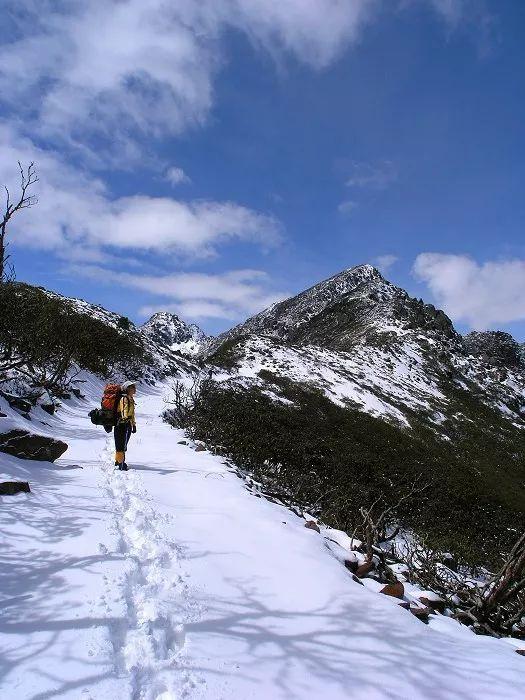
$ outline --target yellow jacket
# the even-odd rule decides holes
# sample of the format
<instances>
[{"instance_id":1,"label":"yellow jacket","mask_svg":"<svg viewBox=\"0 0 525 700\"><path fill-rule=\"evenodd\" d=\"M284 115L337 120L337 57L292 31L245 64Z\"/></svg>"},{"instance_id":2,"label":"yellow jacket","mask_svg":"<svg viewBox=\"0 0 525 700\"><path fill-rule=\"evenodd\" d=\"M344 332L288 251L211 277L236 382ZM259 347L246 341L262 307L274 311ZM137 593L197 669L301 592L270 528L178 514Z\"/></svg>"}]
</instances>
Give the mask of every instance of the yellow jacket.
<instances>
[{"instance_id":1,"label":"yellow jacket","mask_svg":"<svg viewBox=\"0 0 525 700\"><path fill-rule=\"evenodd\" d=\"M133 426L136 426L135 413L135 403L133 398L126 394L121 397L118 406L118 423L128 422Z\"/></svg>"}]
</instances>

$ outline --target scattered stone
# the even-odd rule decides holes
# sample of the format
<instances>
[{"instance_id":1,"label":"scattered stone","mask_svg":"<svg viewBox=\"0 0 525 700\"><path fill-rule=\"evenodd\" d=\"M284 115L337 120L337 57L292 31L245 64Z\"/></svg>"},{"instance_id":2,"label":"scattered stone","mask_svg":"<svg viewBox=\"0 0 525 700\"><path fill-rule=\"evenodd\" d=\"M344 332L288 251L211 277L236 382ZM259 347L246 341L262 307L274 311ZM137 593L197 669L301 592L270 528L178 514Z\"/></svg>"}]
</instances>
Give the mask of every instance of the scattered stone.
<instances>
[{"instance_id":1,"label":"scattered stone","mask_svg":"<svg viewBox=\"0 0 525 700\"><path fill-rule=\"evenodd\" d=\"M0 495L14 495L18 493L29 493L30 491L29 482L0 482Z\"/></svg>"},{"instance_id":2,"label":"scattered stone","mask_svg":"<svg viewBox=\"0 0 525 700\"><path fill-rule=\"evenodd\" d=\"M27 413L31 410L32 406L31 402L23 398L8 394L2 392L2 395L7 401L11 408Z\"/></svg>"},{"instance_id":3,"label":"scattered stone","mask_svg":"<svg viewBox=\"0 0 525 700\"><path fill-rule=\"evenodd\" d=\"M363 578L367 576L375 567L375 563L373 561L369 561L362 564L358 566L355 573L359 578Z\"/></svg>"},{"instance_id":4,"label":"scattered stone","mask_svg":"<svg viewBox=\"0 0 525 700\"><path fill-rule=\"evenodd\" d=\"M320 533L320 529L318 525L313 521L307 521L304 526L305 526L305 528L314 530Z\"/></svg>"},{"instance_id":5,"label":"scattered stone","mask_svg":"<svg viewBox=\"0 0 525 700\"><path fill-rule=\"evenodd\" d=\"M405 601L403 601L398 603L399 606L406 610L410 610L410 603Z\"/></svg>"},{"instance_id":6,"label":"scattered stone","mask_svg":"<svg viewBox=\"0 0 525 700\"><path fill-rule=\"evenodd\" d=\"M363 586L364 586L363 582L355 575L352 576L353 581Z\"/></svg>"},{"instance_id":7,"label":"scattered stone","mask_svg":"<svg viewBox=\"0 0 525 700\"><path fill-rule=\"evenodd\" d=\"M41 435L31 434L28 430L15 429L6 433L0 434L0 451L23 459L53 462L61 456L69 447L66 443L59 440Z\"/></svg>"},{"instance_id":8,"label":"scattered stone","mask_svg":"<svg viewBox=\"0 0 525 700\"><path fill-rule=\"evenodd\" d=\"M43 410L50 415L54 415L54 414L56 410L56 406L53 404L41 404L41 406L42 410Z\"/></svg>"},{"instance_id":9,"label":"scattered stone","mask_svg":"<svg viewBox=\"0 0 525 700\"><path fill-rule=\"evenodd\" d=\"M6 414L2 412L0 412L0 418L7 417L7 414Z\"/></svg>"},{"instance_id":10,"label":"scattered stone","mask_svg":"<svg viewBox=\"0 0 525 700\"><path fill-rule=\"evenodd\" d=\"M414 616L423 621L426 622L428 621L429 615L431 615L433 611L427 607L422 607L410 606L410 611Z\"/></svg>"},{"instance_id":11,"label":"scattered stone","mask_svg":"<svg viewBox=\"0 0 525 700\"><path fill-rule=\"evenodd\" d=\"M358 562L355 560L345 560L344 563L345 567L354 574L356 574L357 570L358 570L359 566Z\"/></svg>"},{"instance_id":12,"label":"scattered stone","mask_svg":"<svg viewBox=\"0 0 525 700\"><path fill-rule=\"evenodd\" d=\"M188 444L186 440L179 440L177 444L183 445L187 445Z\"/></svg>"},{"instance_id":13,"label":"scattered stone","mask_svg":"<svg viewBox=\"0 0 525 700\"><path fill-rule=\"evenodd\" d=\"M403 598L404 594L404 585L398 581L392 584L388 584L383 587L380 592L386 595L398 598Z\"/></svg>"},{"instance_id":14,"label":"scattered stone","mask_svg":"<svg viewBox=\"0 0 525 700\"><path fill-rule=\"evenodd\" d=\"M515 649L516 653L520 655L525 656L525 649Z\"/></svg>"},{"instance_id":15,"label":"scattered stone","mask_svg":"<svg viewBox=\"0 0 525 700\"><path fill-rule=\"evenodd\" d=\"M436 598L437 599L430 599L424 596L420 596L419 600L421 604L428 608L443 614L447 606L446 602L444 600Z\"/></svg>"},{"instance_id":16,"label":"scattered stone","mask_svg":"<svg viewBox=\"0 0 525 700\"><path fill-rule=\"evenodd\" d=\"M195 451L197 452L201 452L206 450L206 448L202 445L198 445L195 447Z\"/></svg>"}]
</instances>

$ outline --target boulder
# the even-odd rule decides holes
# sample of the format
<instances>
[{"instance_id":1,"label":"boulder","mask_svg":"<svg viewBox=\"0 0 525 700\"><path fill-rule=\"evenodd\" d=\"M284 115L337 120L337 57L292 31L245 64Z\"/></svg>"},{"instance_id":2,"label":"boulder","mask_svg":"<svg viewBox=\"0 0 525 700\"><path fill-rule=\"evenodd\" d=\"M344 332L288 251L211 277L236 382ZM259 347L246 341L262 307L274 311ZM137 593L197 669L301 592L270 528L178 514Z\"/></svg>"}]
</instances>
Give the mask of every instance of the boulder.
<instances>
[{"instance_id":1,"label":"boulder","mask_svg":"<svg viewBox=\"0 0 525 700\"><path fill-rule=\"evenodd\" d=\"M18 493L29 493L30 491L29 482L0 482L0 495L14 495Z\"/></svg>"},{"instance_id":2,"label":"boulder","mask_svg":"<svg viewBox=\"0 0 525 700\"><path fill-rule=\"evenodd\" d=\"M403 598L404 594L404 587L401 582L397 581L397 582L390 584L385 585L380 592L386 595L398 598Z\"/></svg>"},{"instance_id":3,"label":"boulder","mask_svg":"<svg viewBox=\"0 0 525 700\"><path fill-rule=\"evenodd\" d=\"M41 435L35 435L26 430L15 429L6 433L0 434L0 451L23 459L53 462L61 456L68 448L67 444L59 440Z\"/></svg>"},{"instance_id":4,"label":"boulder","mask_svg":"<svg viewBox=\"0 0 525 700\"><path fill-rule=\"evenodd\" d=\"M198 445L195 447L195 451L197 452L201 452L206 450L206 448L202 445Z\"/></svg>"},{"instance_id":5,"label":"boulder","mask_svg":"<svg viewBox=\"0 0 525 700\"><path fill-rule=\"evenodd\" d=\"M41 406L42 410L43 410L50 415L54 414L56 410L56 408L55 404L41 404Z\"/></svg>"},{"instance_id":6,"label":"boulder","mask_svg":"<svg viewBox=\"0 0 525 700\"><path fill-rule=\"evenodd\" d=\"M8 417L6 416L8 415L0 411L0 418Z\"/></svg>"},{"instance_id":7,"label":"boulder","mask_svg":"<svg viewBox=\"0 0 525 700\"><path fill-rule=\"evenodd\" d=\"M410 603L405 601L402 601L398 603L399 606L406 610L410 610Z\"/></svg>"},{"instance_id":8,"label":"boulder","mask_svg":"<svg viewBox=\"0 0 525 700\"><path fill-rule=\"evenodd\" d=\"M310 520L305 523L305 528L314 530L319 533L320 533L320 529L318 525L313 521Z\"/></svg>"},{"instance_id":9,"label":"boulder","mask_svg":"<svg viewBox=\"0 0 525 700\"><path fill-rule=\"evenodd\" d=\"M525 649L515 649L516 653L520 655L525 656Z\"/></svg>"},{"instance_id":10,"label":"boulder","mask_svg":"<svg viewBox=\"0 0 525 700\"><path fill-rule=\"evenodd\" d=\"M179 440L177 444L183 445L187 445L188 444L186 440Z\"/></svg>"},{"instance_id":11,"label":"boulder","mask_svg":"<svg viewBox=\"0 0 525 700\"><path fill-rule=\"evenodd\" d=\"M365 562L357 567L355 574L360 578L366 577L375 567L375 563L372 561L368 561L370 562Z\"/></svg>"}]
</instances>

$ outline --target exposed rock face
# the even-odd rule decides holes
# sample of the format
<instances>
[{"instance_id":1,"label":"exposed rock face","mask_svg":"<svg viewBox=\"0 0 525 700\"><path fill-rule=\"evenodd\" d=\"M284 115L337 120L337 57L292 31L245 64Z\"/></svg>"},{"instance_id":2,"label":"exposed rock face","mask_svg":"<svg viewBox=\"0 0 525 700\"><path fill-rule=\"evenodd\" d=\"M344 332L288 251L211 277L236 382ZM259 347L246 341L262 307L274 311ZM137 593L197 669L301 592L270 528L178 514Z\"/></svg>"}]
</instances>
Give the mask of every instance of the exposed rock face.
<instances>
[{"instance_id":1,"label":"exposed rock face","mask_svg":"<svg viewBox=\"0 0 525 700\"><path fill-rule=\"evenodd\" d=\"M0 435L0 451L23 459L54 462L57 459L68 449L68 445L62 441L44 436L32 434L24 430L16 429Z\"/></svg>"},{"instance_id":2,"label":"exposed rock face","mask_svg":"<svg viewBox=\"0 0 525 700\"><path fill-rule=\"evenodd\" d=\"M176 315L166 312L160 312L155 314L142 326L141 330L142 334L160 346L189 355L194 355L199 353L208 341L207 337L201 329L195 324L187 324Z\"/></svg>"},{"instance_id":3,"label":"exposed rock face","mask_svg":"<svg viewBox=\"0 0 525 700\"><path fill-rule=\"evenodd\" d=\"M475 332L475 330L464 337L465 346L469 354L473 355L478 357L488 364L498 367L505 367L515 369L520 368L525 369L525 356L523 346L516 342L510 334L500 331Z\"/></svg>"}]
</instances>

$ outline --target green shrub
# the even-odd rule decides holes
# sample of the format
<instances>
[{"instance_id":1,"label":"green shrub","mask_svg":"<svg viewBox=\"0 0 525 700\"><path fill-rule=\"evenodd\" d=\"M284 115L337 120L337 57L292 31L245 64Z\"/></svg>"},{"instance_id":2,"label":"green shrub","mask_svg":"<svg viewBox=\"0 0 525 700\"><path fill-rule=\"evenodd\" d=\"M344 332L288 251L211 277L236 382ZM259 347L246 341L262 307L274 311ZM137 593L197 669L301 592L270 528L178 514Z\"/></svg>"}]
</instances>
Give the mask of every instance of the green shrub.
<instances>
[{"instance_id":1,"label":"green shrub","mask_svg":"<svg viewBox=\"0 0 525 700\"><path fill-rule=\"evenodd\" d=\"M78 311L65 299L49 295L37 288L18 283L0 284L0 379L2 371L6 377L9 370L14 370L30 380L36 386L40 386L54 393L63 391L68 381L68 377L74 364L104 378L117 368L127 371L138 371L145 355L141 340L137 333L123 333L97 319Z\"/></svg>"},{"instance_id":2,"label":"green shrub","mask_svg":"<svg viewBox=\"0 0 525 700\"><path fill-rule=\"evenodd\" d=\"M491 448L483 447L475 435L475 426L468 425L454 443L444 440L428 427L415 421L413 430L402 428L352 408L335 405L318 390L272 376L266 376L290 403L274 401L257 387L249 389L209 382L197 408L192 414L190 430L194 438L205 441L233 459L238 466L252 474L268 493L277 493L317 515L329 524L351 532L355 526L361 506L369 507L380 493L386 505L394 505L418 477L431 486L412 500L402 503L393 516L441 549L450 550L470 563L494 564L500 553L507 551L515 536L514 528L523 516L525 501L521 486L525 477L523 455L515 445L497 441Z\"/></svg>"}]
</instances>

